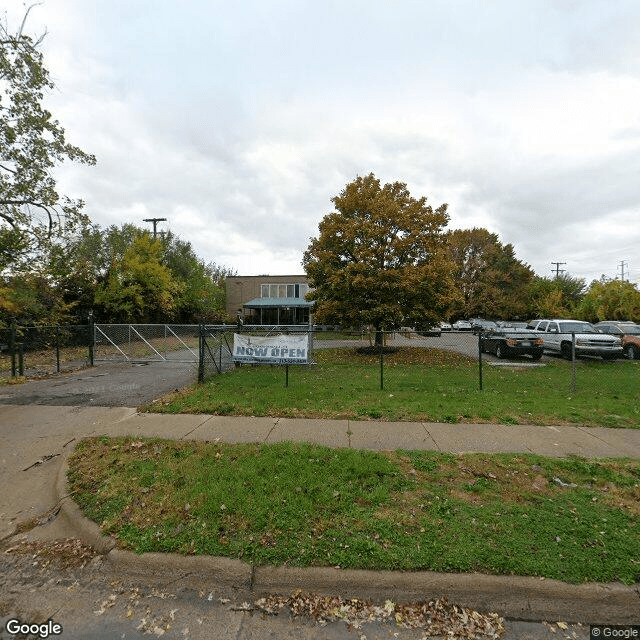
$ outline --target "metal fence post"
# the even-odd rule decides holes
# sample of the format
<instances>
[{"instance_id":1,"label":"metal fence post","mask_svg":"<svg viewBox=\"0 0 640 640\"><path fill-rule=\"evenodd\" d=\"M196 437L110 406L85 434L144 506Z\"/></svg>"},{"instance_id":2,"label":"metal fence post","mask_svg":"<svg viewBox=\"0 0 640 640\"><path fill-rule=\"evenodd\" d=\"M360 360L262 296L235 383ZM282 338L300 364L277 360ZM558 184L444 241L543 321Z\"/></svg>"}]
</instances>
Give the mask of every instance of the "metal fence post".
<instances>
[{"instance_id":1,"label":"metal fence post","mask_svg":"<svg viewBox=\"0 0 640 640\"><path fill-rule=\"evenodd\" d=\"M56 356L56 372L59 373L60 371L60 330L59 325L55 325L55 334Z\"/></svg>"},{"instance_id":2,"label":"metal fence post","mask_svg":"<svg viewBox=\"0 0 640 640\"><path fill-rule=\"evenodd\" d=\"M89 358L90 366L94 366L95 337L95 331L93 311L90 311L88 317L88 329L89 333L88 340Z\"/></svg>"},{"instance_id":3,"label":"metal fence post","mask_svg":"<svg viewBox=\"0 0 640 640\"><path fill-rule=\"evenodd\" d=\"M24 377L24 343L19 341L18 346L18 370L19 376Z\"/></svg>"},{"instance_id":4,"label":"metal fence post","mask_svg":"<svg viewBox=\"0 0 640 640\"><path fill-rule=\"evenodd\" d=\"M10 335L9 348L11 359L11 377L16 377L16 324L14 319L11 324Z\"/></svg>"},{"instance_id":5,"label":"metal fence post","mask_svg":"<svg viewBox=\"0 0 640 640\"><path fill-rule=\"evenodd\" d=\"M576 392L576 356L575 352L576 340L576 336L575 332L572 332L572 346L571 350L572 368L572 381L571 388L572 392Z\"/></svg>"},{"instance_id":6,"label":"metal fence post","mask_svg":"<svg viewBox=\"0 0 640 640\"><path fill-rule=\"evenodd\" d=\"M482 346L482 331L478 331L478 349L479 371L479 390L482 391L483 389L483 369Z\"/></svg>"},{"instance_id":7,"label":"metal fence post","mask_svg":"<svg viewBox=\"0 0 640 640\"><path fill-rule=\"evenodd\" d=\"M198 375L198 382L200 383L204 382L204 364L205 342L205 326L203 322L199 322L199 352Z\"/></svg>"},{"instance_id":8,"label":"metal fence post","mask_svg":"<svg viewBox=\"0 0 640 640\"><path fill-rule=\"evenodd\" d=\"M380 389L382 390L384 388L383 379L384 359L383 350L384 340L383 338L380 342Z\"/></svg>"}]
</instances>

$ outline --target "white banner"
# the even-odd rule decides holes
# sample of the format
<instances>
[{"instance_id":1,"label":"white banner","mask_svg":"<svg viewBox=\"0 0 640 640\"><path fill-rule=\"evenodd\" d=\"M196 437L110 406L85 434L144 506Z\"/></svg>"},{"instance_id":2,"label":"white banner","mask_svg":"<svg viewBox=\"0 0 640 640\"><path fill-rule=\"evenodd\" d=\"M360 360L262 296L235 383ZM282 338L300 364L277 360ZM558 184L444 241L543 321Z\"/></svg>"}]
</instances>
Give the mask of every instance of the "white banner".
<instances>
[{"instance_id":1,"label":"white banner","mask_svg":"<svg viewBox=\"0 0 640 640\"><path fill-rule=\"evenodd\" d=\"M243 363L282 364L309 364L309 334L288 335L282 334L265 337L240 334L234 334L233 361Z\"/></svg>"}]
</instances>

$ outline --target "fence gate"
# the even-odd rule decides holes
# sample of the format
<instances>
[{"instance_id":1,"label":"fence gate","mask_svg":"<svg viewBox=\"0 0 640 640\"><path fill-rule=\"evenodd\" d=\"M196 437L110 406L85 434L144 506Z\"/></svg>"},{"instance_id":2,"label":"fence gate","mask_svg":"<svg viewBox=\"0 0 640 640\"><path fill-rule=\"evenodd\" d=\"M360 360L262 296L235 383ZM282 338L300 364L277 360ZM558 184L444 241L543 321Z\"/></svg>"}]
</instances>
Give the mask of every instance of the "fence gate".
<instances>
[{"instance_id":1,"label":"fence gate","mask_svg":"<svg viewBox=\"0 0 640 640\"><path fill-rule=\"evenodd\" d=\"M203 325L200 325L200 332L198 378L198 382L203 382L210 377L232 368L234 365L232 360L234 327L222 325Z\"/></svg>"},{"instance_id":2,"label":"fence gate","mask_svg":"<svg viewBox=\"0 0 640 640\"><path fill-rule=\"evenodd\" d=\"M101 361L160 362L180 362L197 363L199 355L199 325L151 324L94 324L94 360Z\"/></svg>"}]
</instances>

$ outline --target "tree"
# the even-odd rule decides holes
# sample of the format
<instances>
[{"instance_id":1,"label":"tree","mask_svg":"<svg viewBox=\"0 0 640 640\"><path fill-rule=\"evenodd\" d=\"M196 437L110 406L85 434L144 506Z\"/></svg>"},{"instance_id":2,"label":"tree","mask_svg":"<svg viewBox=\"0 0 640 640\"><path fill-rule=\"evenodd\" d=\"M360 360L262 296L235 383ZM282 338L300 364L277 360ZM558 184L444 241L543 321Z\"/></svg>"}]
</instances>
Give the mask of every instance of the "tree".
<instances>
[{"instance_id":1,"label":"tree","mask_svg":"<svg viewBox=\"0 0 640 640\"><path fill-rule=\"evenodd\" d=\"M529 302L530 316L546 318L560 318L572 316L583 297L585 286L584 279L570 276L566 273L552 278L536 276L529 285Z\"/></svg>"},{"instance_id":2,"label":"tree","mask_svg":"<svg viewBox=\"0 0 640 640\"><path fill-rule=\"evenodd\" d=\"M452 306L450 313L452 319L458 318L483 317L506 319L523 317L527 313L526 292L529 283L534 275L533 270L516 258L513 246L509 244L503 245L500 241L498 235L482 228L449 231L447 237L451 259L455 264L454 278L460 294L457 303Z\"/></svg>"},{"instance_id":3,"label":"tree","mask_svg":"<svg viewBox=\"0 0 640 640\"><path fill-rule=\"evenodd\" d=\"M123 319L127 322L143 323L163 321L175 311L175 299L180 293L180 284L174 279L170 269L162 264L162 246L160 241L151 237L149 233L145 232L136 237L121 259L115 261L111 266L105 283L98 286L95 297L96 303L102 305L111 319Z\"/></svg>"},{"instance_id":4,"label":"tree","mask_svg":"<svg viewBox=\"0 0 640 640\"><path fill-rule=\"evenodd\" d=\"M402 323L424 325L436 323L450 303L453 295L452 268L446 250L442 230L449 220L446 203L434 210L426 202L426 198L413 199L404 183L396 182L382 186L373 173L348 183L338 196L331 198L336 210L324 217L319 226L319 236L312 239L302 260L316 304L315 313L319 321L338 322L347 326L373 325L376 330L376 341L381 342L381 330L397 326Z\"/></svg>"},{"instance_id":5,"label":"tree","mask_svg":"<svg viewBox=\"0 0 640 640\"><path fill-rule=\"evenodd\" d=\"M68 304L61 293L44 273L34 272L30 273L13 275L5 280L6 289L0 281L0 327L9 325L14 318L20 325L58 324L69 321L73 314L73 303Z\"/></svg>"},{"instance_id":6,"label":"tree","mask_svg":"<svg viewBox=\"0 0 640 640\"><path fill-rule=\"evenodd\" d=\"M210 322L223 319L225 314L225 295L224 276L230 271L213 263L207 264L197 257L190 243L182 240L172 233L162 234L162 242L164 249L164 255L163 262L171 271L175 279L182 283L180 295L176 302L176 319L181 322L192 322L204 319Z\"/></svg>"},{"instance_id":7,"label":"tree","mask_svg":"<svg viewBox=\"0 0 640 640\"><path fill-rule=\"evenodd\" d=\"M80 312L84 310L82 322L86 321L86 311L91 308L93 300L93 287L87 288L87 269L83 267L76 250L78 239L84 231L84 227L71 229L68 225L62 225L55 235L41 238L41 242L34 246L23 243L28 237L6 226L0 232L0 246L13 249L5 261L0 258L0 324L7 324L13 319L22 325L41 324L53 324L78 321ZM91 300L90 305L84 300L88 295Z\"/></svg>"},{"instance_id":8,"label":"tree","mask_svg":"<svg viewBox=\"0 0 640 640\"><path fill-rule=\"evenodd\" d=\"M584 296L578 308L578 316L592 322L607 320L629 320L640 323L640 292L635 284L620 280L608 280L604 277L600 280L593 281Z\"/></svg>"},{"instance_id":9,"label":"tree","mask_svg":"<svg viewBox=\"0 0 640 640\"><path fill-rule=\"evenodd\" d=\"M189 323L201 320L218 321L225 317L225 296L224 277L232 271L214 263L207 264L195 254L191 245L170 232L152 241L148 231L131 224L113 225L106 229L84 222L71 227L64 225L56 233L23 253L11 227L5 227L0 233L0 248L15 246L18 256L9 267L0 259L0 326L8 324L14 318L21 324L54 324L64 322L85 323L91 310L100 321L126 322L131 321L181 322Z\"/></svg>"},{"instance_id":10,"label":"tree","mask_svg":"<svg viewBox=\"0 0 640 640\"><path fill-rule=\"evenodd\" d=\"M83 202L60 195L56 189L56 182L52 172L55 167L66 160L95 165L95 157L68 143L63 128L42 105L45 93L55 88L43 63L43 56L38 48L43 38L35 40L23 33L28 11L16 35L11 33L6 23L0 27L0 228L8 226L21 237L27 234L37 241L52 234L63 220L66 225L81 221Z\"/></svg>"}]
</instances>

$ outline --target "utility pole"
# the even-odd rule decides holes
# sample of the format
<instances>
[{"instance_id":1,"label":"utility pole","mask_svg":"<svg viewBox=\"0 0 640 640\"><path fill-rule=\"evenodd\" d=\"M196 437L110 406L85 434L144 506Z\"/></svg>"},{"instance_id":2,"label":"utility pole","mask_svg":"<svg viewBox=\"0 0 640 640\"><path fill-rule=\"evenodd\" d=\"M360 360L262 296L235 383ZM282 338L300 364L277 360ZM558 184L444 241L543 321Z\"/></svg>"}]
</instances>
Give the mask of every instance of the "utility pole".
<instances>
[{"instance_id":1,"label":"utility pole","mask_svg":"<svg viewBox=\"0 0 640 640\"><path fill-rule=\"evenodd\" d=\"M153 225L153 235L154 239L156 239L157 233L157 223L163 221L167 221L167 219L165 218L151 218L149 219L144 219L143 221L147 222L151 222Z\"/></svg>"},{"instance_id":2,"label":"utility pole","mask_svg":"<svg viewBox=\"0 0 640 640\"><path fill-rule=\"evenodd\" d=\"M551 262L552 265L556 265L555 274L556 279L559 277L560 273L564 273L565 271L564 269L560 270L560 265L564 265L567 263L565 262Z\"/></svg>"},{"instance_id":3,"label":"utility pole","mask_svg":"<svg viewBox=\"0 0 640 640\"><path fill-rule=\"evenodd\" d=\"M621 280L624 281L625 281L625 265L628 265L627 261L622 260L620 264L621 270Z\"/></svg>"}]
</instances>

